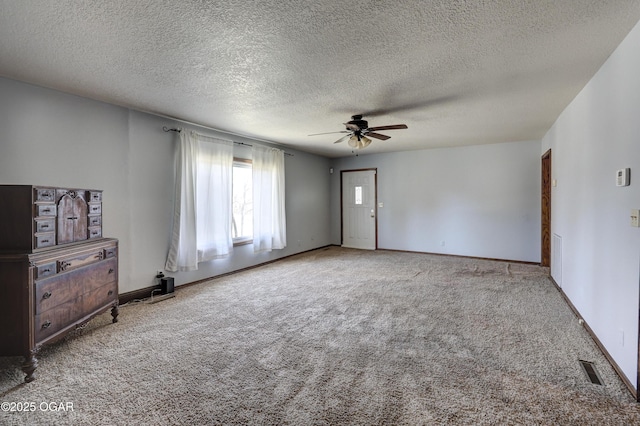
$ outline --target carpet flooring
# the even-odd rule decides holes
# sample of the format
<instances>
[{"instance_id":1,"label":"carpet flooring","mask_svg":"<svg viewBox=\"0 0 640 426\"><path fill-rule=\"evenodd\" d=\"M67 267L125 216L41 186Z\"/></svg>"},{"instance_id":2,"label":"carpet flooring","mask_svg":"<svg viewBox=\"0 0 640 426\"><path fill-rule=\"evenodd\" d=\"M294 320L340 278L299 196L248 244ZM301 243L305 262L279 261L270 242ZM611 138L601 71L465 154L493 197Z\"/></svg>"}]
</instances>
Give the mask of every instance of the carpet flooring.
<instances>
[{"instance_id":1,"label":"carpet flooring","mask_svg":"<svg viewBox=\"0 0 640 426\"><path fill-rule=\"evenodd\" d=\"M329 247L177 290L176 297L154 304L134 303L121 307L119 322L111 325L109 313L99 316L61 341L41 349L36 381L24 385L19 358L0 358L0 402L29 404L27 411L0 411L1 425L211 425L242 424L271 425L420 425L443 424L480 425L640 425L640 408L547 277L549 271L535 265L380 250L366 251ZM592 361L605 384L590 383L578 360Z\"/></svg>"}]
</instances>

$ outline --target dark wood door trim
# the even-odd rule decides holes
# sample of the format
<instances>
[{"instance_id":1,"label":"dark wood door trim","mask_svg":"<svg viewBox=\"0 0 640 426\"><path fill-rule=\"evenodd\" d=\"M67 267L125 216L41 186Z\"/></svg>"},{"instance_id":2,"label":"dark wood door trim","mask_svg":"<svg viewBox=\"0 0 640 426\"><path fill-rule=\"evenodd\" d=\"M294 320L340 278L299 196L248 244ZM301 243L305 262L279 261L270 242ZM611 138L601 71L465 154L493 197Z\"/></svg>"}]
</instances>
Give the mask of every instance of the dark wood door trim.
<instances>
[{"instance_id":1,"label":"dark wood door trim","mask_svg":"<svg viewBox=\"0 0 640 426\"><path fill-rule=\"evenodd\" d=\"M551 264L551 148L542 156L541 171L541 262L541 266L549 267Z\"/></svg>"}]
</instances>

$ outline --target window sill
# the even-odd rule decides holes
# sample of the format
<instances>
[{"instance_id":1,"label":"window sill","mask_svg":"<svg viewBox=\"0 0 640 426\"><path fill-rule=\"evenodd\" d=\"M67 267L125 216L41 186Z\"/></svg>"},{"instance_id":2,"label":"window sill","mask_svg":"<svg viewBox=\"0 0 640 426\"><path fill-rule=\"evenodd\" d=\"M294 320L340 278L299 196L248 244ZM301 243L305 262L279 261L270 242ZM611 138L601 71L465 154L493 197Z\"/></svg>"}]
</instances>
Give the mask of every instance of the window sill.
<instances>
[{"instance_id":1,"label":"window sill","mask_svg":"<svg viewBox=\"0 0 640 426\"><path fill-rule=\"evenodd\" d=\"M238 239L233 241L233 247L240 246L251 244L253 243L253 240L250 238L245 238L243 239Z\"/></svg>"}]
</instances>

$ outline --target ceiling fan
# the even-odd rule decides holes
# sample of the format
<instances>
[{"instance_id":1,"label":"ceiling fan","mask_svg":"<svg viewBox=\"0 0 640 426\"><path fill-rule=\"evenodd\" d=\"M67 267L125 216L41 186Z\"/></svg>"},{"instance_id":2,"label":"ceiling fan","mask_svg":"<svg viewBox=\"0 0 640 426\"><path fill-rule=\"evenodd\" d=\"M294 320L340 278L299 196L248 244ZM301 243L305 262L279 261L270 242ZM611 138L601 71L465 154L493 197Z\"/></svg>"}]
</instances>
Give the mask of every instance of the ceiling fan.
<instances>
[{"instance_id":1,"label":"ceiling fan","mask_svg":"<svg viewBox=\"0 0 640 426\"><path fill-rule=\"evenodd\" d=\"M372 127L368 127L368 122L362 119L363 115L352 115L352 120L343 124L346 126L346 130L335 132L321 133L309 135L310 136L338 133L348 133L333 143L340 143L348 139L348 143L352 148L359 149L367 147L371 142L370 136L371 137L382 140L388 140L390 137L376 132L382 130L408 129L407 125L403 124L392 125Z\"/></svg>"}]
</instances>

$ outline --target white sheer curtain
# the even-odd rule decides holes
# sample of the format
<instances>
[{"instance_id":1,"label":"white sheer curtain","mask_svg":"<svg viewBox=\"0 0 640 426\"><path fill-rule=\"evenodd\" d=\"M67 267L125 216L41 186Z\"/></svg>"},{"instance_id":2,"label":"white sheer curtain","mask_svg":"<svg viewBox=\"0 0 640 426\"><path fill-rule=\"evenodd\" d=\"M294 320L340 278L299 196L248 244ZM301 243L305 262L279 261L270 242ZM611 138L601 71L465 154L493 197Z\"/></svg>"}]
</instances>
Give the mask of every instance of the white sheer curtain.
<instances>
[{"instance_id":1,"label":"white sheer curtain","mask_svg":"<svg viewBox=\"0 0 640 426\"><path fill-rule=\"evenodd\" d=\"M254 144L252 148L253 196L253 219L254 223L253 234L254 252L269 251L286 247L285 187L284 152L278 149L261 146Z\"/></svg>"},{"instance_id":2,"label":"white sheer curtain","mask_svg":"<svg viewBox=\"0 0 640 426\"><path fill-rule=\"evenodd\" d=\"M196 270L198 262L229 255L233 247L231 232L232 203L233 142L209 137L190 131L183 130L180 134L180 141L176 154L176 162L177 178L175 190L173 235L165 267L170 271L185 271Z\"/></svg>"}]
</instances>

